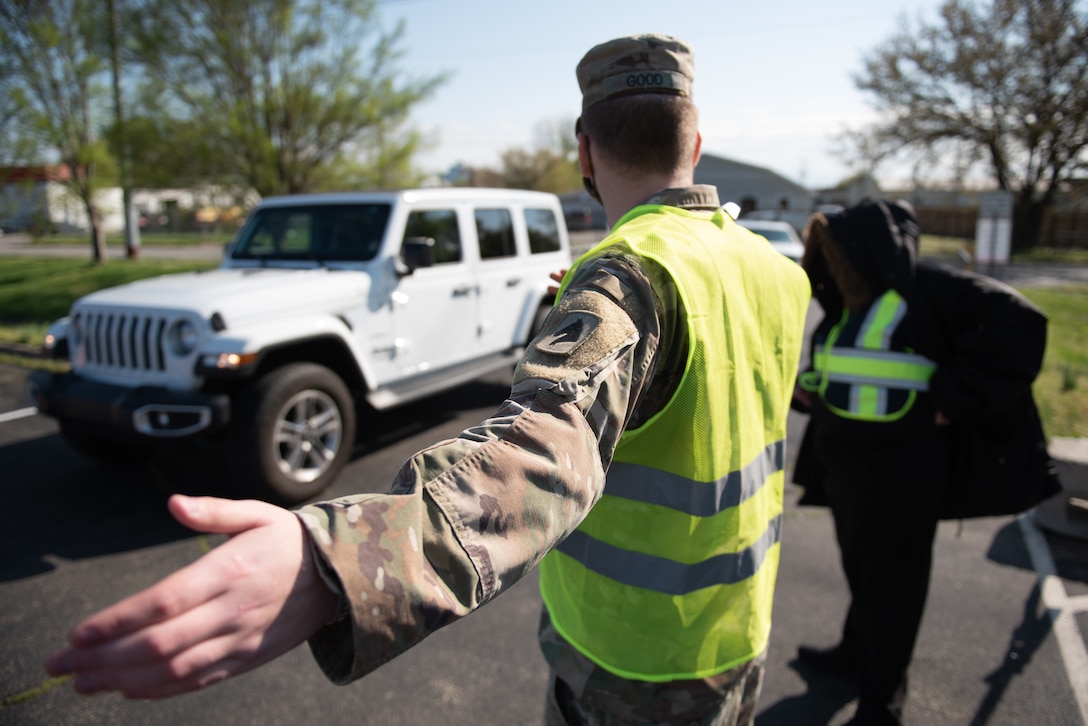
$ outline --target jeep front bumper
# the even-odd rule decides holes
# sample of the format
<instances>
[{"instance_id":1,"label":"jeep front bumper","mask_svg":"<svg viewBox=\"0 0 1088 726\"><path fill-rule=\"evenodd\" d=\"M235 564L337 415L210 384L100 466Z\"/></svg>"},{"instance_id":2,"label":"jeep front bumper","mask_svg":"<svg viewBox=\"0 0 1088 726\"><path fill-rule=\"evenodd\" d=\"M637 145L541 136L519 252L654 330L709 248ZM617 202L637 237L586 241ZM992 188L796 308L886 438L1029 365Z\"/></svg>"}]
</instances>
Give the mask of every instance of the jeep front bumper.
<instances>
[{"instance_id":1,"label":"jeep front bumper","mask_svg":"<svg viewBox=\"0 0 1088 726\"><path fill-rule=\"evenodd\" d=\"M212 432L225 426L230 419L230 399L228 395L199 392L179 392L157 387L129 388L89 381L72 372L58 374L37 370L28 377L27 390L31 401L43 414L60 419L74 420L110 428L115 432L140 437L175 439Z\"/></svg>"}]
</instances>

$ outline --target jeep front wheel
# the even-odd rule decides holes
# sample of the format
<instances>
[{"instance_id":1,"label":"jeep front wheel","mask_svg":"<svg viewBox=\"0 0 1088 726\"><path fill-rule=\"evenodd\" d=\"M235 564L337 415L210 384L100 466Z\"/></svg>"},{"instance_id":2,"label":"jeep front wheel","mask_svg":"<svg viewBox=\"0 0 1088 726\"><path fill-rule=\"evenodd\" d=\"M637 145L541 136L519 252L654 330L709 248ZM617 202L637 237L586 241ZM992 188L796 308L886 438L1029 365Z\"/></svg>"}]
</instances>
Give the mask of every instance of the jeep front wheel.
<instances>
[{"instance_id":1,"label":"jeep front wheel","mask_svg":"<svg viewBox=\"0 0 1088 726\"><path fill-rule=\"evenodd\" d=\"M244 391L237 399L228 436L227 457L242 487L258 497L282 504L295 504L316 496L333 482L350 457L354 443L356 421L352 396L343 381L328 368L311 363L294 363L269 372Z\"/></svg>"}]
</instances>

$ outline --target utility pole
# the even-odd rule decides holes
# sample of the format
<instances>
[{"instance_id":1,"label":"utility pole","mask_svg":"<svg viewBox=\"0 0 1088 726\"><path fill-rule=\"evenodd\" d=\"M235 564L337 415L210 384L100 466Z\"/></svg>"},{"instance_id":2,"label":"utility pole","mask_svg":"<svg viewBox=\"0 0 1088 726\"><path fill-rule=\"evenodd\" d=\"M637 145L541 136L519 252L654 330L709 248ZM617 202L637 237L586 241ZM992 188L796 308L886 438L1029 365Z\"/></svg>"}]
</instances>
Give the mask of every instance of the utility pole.
<instances>
[{"instance_id":1,"label":"utility pole","mask_svg":"<svg viewBox=\"0 0 1088 726\"><path fill-rule=\"evenodd\" d=\"M113 89L116 121L120 145L120 158L119 162L122 192L126 257L134 259L140 257L140 245L139 228L136 222L132 201L130 158L130 152L125 121L121 81L121 62L120 43L116 0L107 0L109 14L110 38L113 78Z\"/></svg>"}]
</instances>

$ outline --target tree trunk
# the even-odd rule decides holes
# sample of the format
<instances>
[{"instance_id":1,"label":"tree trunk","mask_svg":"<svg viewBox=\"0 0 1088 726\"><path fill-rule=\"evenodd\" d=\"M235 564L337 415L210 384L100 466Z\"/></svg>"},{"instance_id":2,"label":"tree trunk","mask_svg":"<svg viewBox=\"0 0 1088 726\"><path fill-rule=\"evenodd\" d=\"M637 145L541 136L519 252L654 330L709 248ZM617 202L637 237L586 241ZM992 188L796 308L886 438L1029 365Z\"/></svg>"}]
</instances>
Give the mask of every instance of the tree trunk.
<instances>
[{"instance_id":1,"label":"tree trunk","mask_svg":"<svg viewBox=\"0 0 1088 726\"><path fill-rule=\"evenodd\" d=\"M91 231L91 238L93 259L96 264L101 264L107 262L106 236L98 208L93 202L87 200L86 203Z\"/></svg>"}]
</instances>

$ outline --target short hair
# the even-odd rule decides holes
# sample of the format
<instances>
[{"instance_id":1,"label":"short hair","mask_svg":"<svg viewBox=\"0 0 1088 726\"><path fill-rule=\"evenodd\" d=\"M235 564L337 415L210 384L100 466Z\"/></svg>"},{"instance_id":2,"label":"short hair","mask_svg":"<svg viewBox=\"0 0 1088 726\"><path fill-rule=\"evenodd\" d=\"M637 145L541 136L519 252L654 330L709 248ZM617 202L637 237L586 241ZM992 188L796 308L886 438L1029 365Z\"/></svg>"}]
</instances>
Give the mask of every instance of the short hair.
<instances>
[{"instance_id":1,"label":"short hair","mask_svg":"<svg viewBox=\"0 0 1088 726\"><path fill-rule=\"evenodd\" d=\"M584 111L578 127L591 141L595 150L605 156L620 169L630 172L672 174L692 165L698 133L698 112L692 100L686 96L655 93L614 97L596 103Z\"/></svg>"}]
</instances>

